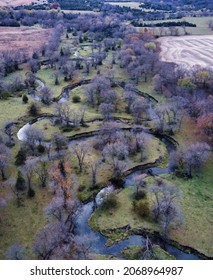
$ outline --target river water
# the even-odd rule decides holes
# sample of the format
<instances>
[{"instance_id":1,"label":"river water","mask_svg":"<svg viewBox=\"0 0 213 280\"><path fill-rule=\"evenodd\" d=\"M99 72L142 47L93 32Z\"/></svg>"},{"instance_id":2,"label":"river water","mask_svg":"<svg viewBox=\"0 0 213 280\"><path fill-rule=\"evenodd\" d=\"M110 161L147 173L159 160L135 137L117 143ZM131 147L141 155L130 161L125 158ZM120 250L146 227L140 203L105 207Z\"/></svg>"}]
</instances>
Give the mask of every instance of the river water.
<instances>
[{"instance_id":1,"label":"river water","mask_svg":"<svg viewBox=\"0 0 213 280\"><path fill-rule=\"evenodd\" d=\"M113 255L119 258L123 258L119 252L128 246L141 246L145 243L145 238L140 235L131 235L128 239L119 241L119 242L109 247L105 246L108 239L99 233L94 231L89 227L88 222L95 209L95 207L99 207L104 199L105 195L115 190L113 186L108 186L103 189L96 195L95 200L82 205L79 209L76 221L75 233L79 236L89 236L89 239L91 239L91 251L100 254L109 255ZM161 168L157 166L151 168L134 172L126 177L124 180L124 187L134 185L134 178L139 175L144 174L148 176L153 175L158 175L165 174L170 172L169 168ZM199 259L196 255L192 254L187 254L175 247L164 243L163 245L165 250L179 260L195 260ZM154 136L161 140L166 145L168 153L172 152L175 148L175 144L165 138L161 136ZM20 141L25 141L26 138L25 133L31 125L27 123L18 131L17 136ZM39 92L44 85L41 81L37 90ZM59 103L65 102L67 97L62 97ZM70 142L73 144L79 142L79 140L75 140ZM153 135L149 134L148 137L154 137ZM44 118L40 118L36 121L42 120ZM84 137L83 141L88 141Z\"/></svg>"}]
</instances>

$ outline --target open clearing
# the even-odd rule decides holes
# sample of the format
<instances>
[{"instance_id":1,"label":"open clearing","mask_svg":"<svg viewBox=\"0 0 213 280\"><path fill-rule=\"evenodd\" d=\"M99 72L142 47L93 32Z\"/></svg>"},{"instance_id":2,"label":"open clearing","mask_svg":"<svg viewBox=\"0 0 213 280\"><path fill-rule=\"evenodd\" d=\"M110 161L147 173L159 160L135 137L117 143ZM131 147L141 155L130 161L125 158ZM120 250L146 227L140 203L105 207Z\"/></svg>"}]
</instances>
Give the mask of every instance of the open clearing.
<instances>
[{"instance_id":1,"label":"open clearing","mask_svg":"<svg viewBox=\"0 0 213 280\"><path fill-rule=\"evenodd\" d=\"M195 65L199 65L203 67L209 67L213 68L213 47L212 49L213 41L213 35L205 35L201 36L191 36L169 37L163 37L158 40L161 44L161 52L160 56L162 61L172 62L183 65L185 67L191 67Z\"/></svg>"},{"instance_id":2,"label":"open clearing","mask_svg":"<svg viewBox=\"0 0 213 280\"><path fill-rule=\"evenodd\" d=\"M49 38L52 32L51 29L42 29L38 27L0 27L0 51L5 51L5 46L7 46L7 50L10 51L17 50L22 51L29 54L32 54L34 50L36 50L45 43L48 42L48 38Z\"/></svg>"},{"instance_id":3,"label":"open clearing","mask_svg":"<svg viewBox=\"0 0 213 280\"><path fill-rule=\"evenodd\" d=\"M128 7L133 8L140 9L140 3L138 2L121 2L117 1L119 2L107 2L107 4L113 5L117 5L123 7Z\"/></svg>"}]
</instances>

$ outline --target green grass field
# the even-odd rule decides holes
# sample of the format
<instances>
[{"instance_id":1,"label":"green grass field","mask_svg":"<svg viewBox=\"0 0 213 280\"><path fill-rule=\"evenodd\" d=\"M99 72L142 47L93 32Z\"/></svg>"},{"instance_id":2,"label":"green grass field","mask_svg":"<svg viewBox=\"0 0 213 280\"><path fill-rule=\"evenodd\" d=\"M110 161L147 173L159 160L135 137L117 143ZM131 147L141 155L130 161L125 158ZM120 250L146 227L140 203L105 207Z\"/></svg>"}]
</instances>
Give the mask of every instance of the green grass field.
<instances>
[{"instance_id":1,"label":"green grass field","mask_svg":"<svg viewBox=\"0 0 213 280\"><path fill-rule=\"evenodd\" d=\"M145 21L145 23L149 24L153 24L162 22L166 22L175 21L175 22L180 21L186 21L198 25L195 27L186 27L186 32L190 34L191 35L213 35L213 31L208 28L208 24L209 20L212 20L212 17L183 17L185 18L170 20L171 19L165 20ZM159 27L149 27L148 29L154 31L152 32L156 35L159 35ZM178 27L179 33L179 35L184 35L184 31L182 27ZM170 34L169 30L166 26L164 29L168 35ZM141 27L137 27L137 31L138 30L144 29Z\"/></svg>"},{"instance_id":2,"label":"green grass field","mask_svg":"<svg viewBox=\"0 0 213 280\"><path fill-rule=\"evenodd\" d=\"M47 189L36 189L36 194L35 198L31 199L24 199L24 206L17 208L15 199L12 199L7 207L1 210L0 243L0 259L4 259L6 251L8 247L15 243L20 243L30 249L31 245L34 240L36 235L44 226L47 222L43 212L43 209L47 204L50 200L52 196Z\"/></svg>"},{"instance_id":3,"label":"green grass field","mask_svg":"<svg viewBox=\"0 0 213 280\"><path fill-rule=\"evenodd\" d=\"M213 256L212 238L213 220L212 187L213 175L211 171L211 167L213 163L213 158L211 158L202 171L200 177L189 180L178 179L171 175L161 175L162 178L178 186L182 194L180 201L181 206L184 218L184 224L179 230L171 230L170 237L183 245L190 246L209 256ZM160 230L158 225L149 218L140 218L133 210L132 202L135 189L131 186L117 193L118 207L109 212L101 208L94 213L90 221L90 225L96 230L102 232L106 230L118 228L129 225L133 228L141 228L141 227L153 230ZM109 237L113 239L114 241L120 238L120 234L109 234ZM147 182L152 182L154 179L147 179ZM153 203L150 197L150 205Z\"/></svg>"},{"instance_id":4,"label":"green grass field","mask_svg":"<svg viewBox=\"0 0 213 280\"><path fill-rule=\"evenodd\" d=\"M162 177L167 180L178 185L182 193L181 205L184 216L184 225L180 230L172 232L171 237L173 238L182 244L195 248L199 251L209 256L213 256L212 232L213 230L213 209L212 198L213 200L212 192L213 172L212 174L213 159L213 155L211 157L202 170L201 175L190 180L185 180L173 177L168 175Z\"/></svg>"}]
</instances>

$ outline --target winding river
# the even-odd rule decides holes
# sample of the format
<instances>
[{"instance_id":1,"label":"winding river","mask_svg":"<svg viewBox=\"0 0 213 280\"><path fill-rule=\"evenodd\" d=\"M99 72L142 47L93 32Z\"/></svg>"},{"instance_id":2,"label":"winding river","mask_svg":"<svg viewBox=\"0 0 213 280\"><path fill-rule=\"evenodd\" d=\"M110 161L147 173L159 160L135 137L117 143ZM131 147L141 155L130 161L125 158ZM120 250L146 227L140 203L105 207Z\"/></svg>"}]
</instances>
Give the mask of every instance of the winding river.
<instances>
[{"instance_id":1,"label":"winding river","mask_svg":"<svg viewBox=\"0 0 213 280\"><path fill-rule=\"evenodd\" d=\"M114 190L114 186L110 185L112 186L107 186L98 193L93 201L83 204L80 206L76 220L75 233L80 236L88 236L92 240L91 245L90 251L96 253L106 255L112 255L118 258L122 258L120 252L128 246L141 246L145 243L145 238L141 235L131 235L128 239L119 241L119 242L109 247L105 245L108 239L99 233L94 231L89 227L88 222L96 207L100 207L101 203L105 196L104 194L108 193ZM138 171L131 170L129 175L124 178L124 187L132 186L134 181L135 176L141 174L145 174L149 176L165 174L170 172L169 168L162 168L158 167L157 164L152 167L147 169L143 169ZM162 245L165 250L179 260L196 260L200 258L196 256L198 255L186 253L179 249L164 242L161 244L159 240L157 244ZM22 128L18 131L17 136L20 141L26 141L26 136L25 134L28 128L34 123L44 119L45 118L51 119L54 116L48 116L46 117L40 117L30 123L25 124ZM156 137L165 144L167 149L168 153L172 152L176 147L169 137L159 136L161 135L155 135L147 131L148 134L152 134L151 137ZM36 90L38 92L44 87L44 83L41 80L37 79L37 83L40 83ZM63 96L63 93L58 100L59 103L66 102L69 96ZM74 143L79 141L80 136L75 135L77 136L70 139L70 143L74 144ZM94 135L86 136L80 141L87 141L89 137L93 136L94 138L95 132ZM38 95L34 96L36 100L40 99Z\"/></svg>"},{"instance_id":2,"label":"winding river","mask_svg":"<svg viewBox=\"0 0 213 280\"><path fill-rule=\"evenodd\" d=\"M95 201L94 200L82 205L79 209L76 221L75 233L80 236L88 236L92 240L91 251L99 254L110 255L114 255L115 257L122 258L120 251L124 249L125 247L134 245L137 246L141 246L145 242L145 238L140 235L133 235L128 238L117 243L109 247L104 246L108 239L99 233L94 231L89 227L88 222L95 209L95 205L99 207L101 204L100 200L104 198L104 193L112 191L114 188L114 186L107 186L99 192L96 196ZM141 174L145 174L151 176L156 175L165 174L169 172L169 168L161 168L156 165L154 167L146 169L133 172L124 178L124 188L133 185L134 180L135 176ZM194 254L190 254L186 253L175 247L164 243L164 249L176 258L176 259L183 260L189 259L192 260L200 259ZM169 153L175 149L175 144L170 141L162 136L157 137L166 145L168 153ZM32 124L27 123L18 131L17 136L20 141L25 141L25 132ZM76 140L71 140L70 143L79 142L77 138ZM89 138L84 138L80 141L87 141ZM37 121L44 119L42 118L38 118ZM153 138L157 136L152 135Z\"/></svg>"},{"instance_id":3,"label":"winding river","mask_svg":"<svg viewBox=\"0 0 213 280\"><path fill-rule=\"evenodd\" d=\"M109 247L105 246L108 239L99 233L94 231L89 227L88 222L95 209L95 204L100 206L99 199L100 193L98 193L95 199L95 202L91 201L83 205L77 218L76 225L76 234L81 235L89 235L92 240L92 244L91 251L100 254L109 255L113 255L119 258L122 258L120 252L128 246L142 246L145 242L145 238L141 235L131 235L128 239L122 240L115 244ZM158 244L162 246L169 254L173 255L176 259L181 260L196 260L201 259L194 254L186 253L179 249L166 243L162 244L159 240ZM169 172L169 168L161 168L156 166L152 168L146 169L142 171L137 171L127 176L124 180L124 187L127 187L133 185L134 177L140 174L147 174L148 170L153 175L157 175L164 174ZM165 139L162 139L166 145L168 152L171 152L175 148L174 144ZM106 192L112 191L114 186L109 186L105 188ZM104 193L104 189L100 191Z\"/></svg>"}]
</instances>

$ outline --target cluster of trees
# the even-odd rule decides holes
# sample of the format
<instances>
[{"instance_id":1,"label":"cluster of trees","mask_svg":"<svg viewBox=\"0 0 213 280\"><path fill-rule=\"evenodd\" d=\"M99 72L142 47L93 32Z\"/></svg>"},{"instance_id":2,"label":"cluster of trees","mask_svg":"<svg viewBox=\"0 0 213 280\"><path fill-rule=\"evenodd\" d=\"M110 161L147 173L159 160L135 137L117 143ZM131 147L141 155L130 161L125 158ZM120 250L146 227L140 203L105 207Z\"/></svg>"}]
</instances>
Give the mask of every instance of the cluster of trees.
<instances>
[{"instance_id":1,"label":"cluster of trees","mask_svg":"<svg viewBox=\"0 0 213 280\"><path fill-rule=\"evenodd\" d=\"M183 217L178 201L181 197L179 189L176 185L171 184L160 179L155 180L155 182L147 190L146 186L145 175L143 174L135 177L134 184L136 188L135 196L133 202L133 209L140 217L145 218L150 218L159 225L162 231L162 234L166 239L172 229L176 229L182 225L183 221Z\"/></svg>"},{"instance_id":2,"label":"cluster of trees","mask_svg":"<svg viewBox=\"0 0 213 280\"><path fill-rule=\"evenodd\" d=\"M17 180L15 186L14 191L17 195L17 200L20 207L20 194L27 187L31 192L28 191L28 195L32 193L32 188L33 176L36 174L41 184L41 187L46 187L48 181L48 184L51 188L53 197L51 202L45 207L44 212L50 222L38 233L32 246L31 250L25 248L20 244L15 244L10 247L7 252L7 259L28 259L30 251L33 252L36 259L44 260L55 259L84 259L88 258L89 249L91 245L91 238L88 236L77 237L74 233L74 228L77 211L78 202L74 196L73 187L72 173L68 162L63 160L64 159L53 161L50 166L49 161L28 158L25 165L21 168L21 172L19 171ZM51 171L51 178L49 175Z\"/></svg>"},{"instance_id":3,"label":"cluster of trees","mask_svg":"<svg viewBox=\"0 0 213 280\"><path fill-rule=\"evenodd\" d=\"M178 187L174 185L166 183L161 180L157 180L157 182L150 187L150 191L154 197L154 204L152 210L153 219L161 225L163 235L166 237L168 236L169 230L178 228L183 223L183 219L181 211L177 201L180 196L180 192Z\"/></svg>"},{"instance_id":4,"label":"cluster of trees","mask_svg":"<svg viewBox=\"0 0 213 280\"><path fill-rule=\"evenodd\" d=\"M2 99L6 99L11 96L15 93L21 94L21 91L25 88L25 84L23 80L17 75L18 76L14 76L10 81L6 82L2 82L0 86L0 100Z\"/></svg>"},{"instance_id":5,"label":"cluster of trees","mask_svg":"<svg viewBox=\"0 0 213 280\"><path fill-rule=\"evenodd\" d=\"M192 144L190 145L181 150L178 150L171 153L170 158L170 168L175 171L176 175L188 178L191 178L195 176L199 176L201 169L202 166L206 161L210 155L211 147L206 143L200 142L196 142L198 143Z\"/></svg>"},{"instance_id":6,"label":"cluster of trees","mask_svg":"<svg viewBox=\"0 0 213 280\"><path fill-rule=\"evenodd\" d=\"M134 26L139 27L174 27L178 26L178 27L182 26L187 27L196 27L196 24L191 23L186 21L176 21L178 22L172 21L168 21L157 23L147 24L149 23L141 23L137 21L132 20L134 21L131 22Z\"/></svg>"},{"instance_id":7,"label":"cluster of trees","mask_svg":"<svg viewBox=\"0 0 213 280\"><path fill-rule=\"evenodd\" d=\"M93 79L89 85L85 86L84 91L85 96L88 104L93 107L98 106L99 110L99 112L103 115L104 119L104 120L109 121L113 115L111 114L115 112L116 104L118 100L118 99L116 91L111 88L111 84L109 79L102 77L97 77Z\"/></svg>"},{"instance_id":8,"label":"cluster of trees","mask_svg":"<svg viewBox=\"0 0 213 280\"><path fill-rule=\"evenodd\" d=\"M102 3L103 5L103 0L59 0L58 3L59 3L61 8L63 9L72 10L83 10L90 11L96 9L100 10ZM55 1L51 1L49 2L53 2Z\"/></svg>"},{"instance_id":9,"label":"cluster of trees","mask_svg":"<svg viewBox=\"0 0 213 280\"><path fill-rule=\"evenodd\" d=\"M213 7L211 0L197 0L199 1L193 0L165 0L164 2L157 0L150 2L149 0L145 0L143 4L141 4L141 7L144 8L158 10L165 10L163 11L173 10L174 12L181 9L184 9L184 11L200 10L204 9L212 11Z\"/></svg>"},{"instance_id":10,"label":"cluster of trees","mask_svg":"<svg viewBox=\"0 0 213 280\"><path fill-rule=\"evenodd\" d=\"M3 26L20 27L21 25L28 26L32 26L36 24L38 24L45 28L54 27L57 21L59 21L64 18L63 17L63 13L59 13L55 10L44 10L46 9L40 10L35 10L35 7L30 7L30 9L22 9L24 8L14 10L11 8L6 7L8 8L1 7L0 12L0 25Z\"/></svg>"},{"instance_id":11,"label":"cluster of trees","mask_svg":"<svg viewBox=\"0 0 213 280\"><path fill-rule=\"evenodd\" d=\"M119 126L114 123L109 122L104 124L100 127L99 133L97 137L97 141L95 145L95 148L102 151L102 155L103 161L109 163L113 168L113 178L120 178L124 171L129 158L129 156L133 156L139 153L141 162L143 162L146 158L146 146L148 141L146 136L143 132L143 130L140 126L136 127L129 131L123 131Z\"/></svg>"},{"instance_id":12,"label":"cluster of trees","mask_svg":"<svg viewBox=\"0 0 213 280\"><path fill-rule=\"evenodd\" d=\"M81 125L84 125L85 123L84 117L85 117L86 106L81 106L78 110L74 110L67 104L62 103L56 105L56 115L57 113L56 120L54 120L55 125L56 124L59 124L65 130L73 128L77 128Z\"/></svg>"},{"instance_id":13,"label":"cluster of trees","mask_svg":"<svg viewBox=\"0 0 213 280\"><path fill-rule=\"evenodd\" d=\"M154 1L152 2L144 1L144 3L140 4L140 7L144 9L149 9L158 10L174 12L176 11L176 7L173 3L169 2L165 3L165 2L156 1L154 3Z\"/></svg>"},{"instance_id":14,"label":"cluster of trees","mask_svg":"<svg viewBox=\"0 0 213 280\"><path fill-rule=\"evenodd\" d=\"M19 70L19 67L20 63L26 60L26 58L25 54L20 54L19 51L2 51L0 57L0 77L3 76L5 76L15 71Z\"/></svg>"},{"instance_id":15,"label":"cluster of trees","mask_svg":"<svg viewBox=\"0 0 213 280\"><path fill-rule=\"evenodd\" d=\"M211 95L213 84L213 73L211 69L204 69L196 66L190 70L183 69L179 66L176 66L172 64L163 64L160 65L159 73L153 78L153 84L156 91L160 94L164 94L171 102L173 108L176 107L176 111L178 115L178 109L181 109L182 113L182 117L185 114L189 116L195 120L199 129L206 137L210 144L213 136L212 133L212 93Z\"/></svg>"},{"instance_id":16,"label":"cluster of trees","mask_svg":"<svg viewBox=\"0 0 213 280\"><path fill-rule=\"evenodd\" d=\"M125 43L119 54L120 64L120 68L125 68L132 79L138 84L140 78L143 77L145 82L147 82L148 77L152 75L156 68L155 66L158 61L158 56L157 47L154 38L152 34L148 32L144 32L137 34L132 30L129 30L129 34L125 35Z\"/></svg>"}]
</instances>

